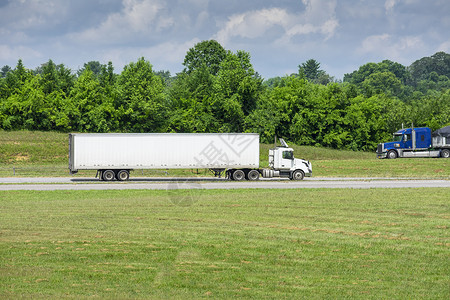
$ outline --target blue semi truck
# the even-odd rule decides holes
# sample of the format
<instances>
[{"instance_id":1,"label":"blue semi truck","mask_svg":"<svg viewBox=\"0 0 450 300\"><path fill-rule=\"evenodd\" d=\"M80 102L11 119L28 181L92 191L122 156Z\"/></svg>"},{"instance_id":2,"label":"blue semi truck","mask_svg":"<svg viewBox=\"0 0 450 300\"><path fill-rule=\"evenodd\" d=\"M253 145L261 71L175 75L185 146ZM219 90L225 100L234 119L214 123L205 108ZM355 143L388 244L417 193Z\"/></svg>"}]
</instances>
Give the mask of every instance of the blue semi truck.
<instances>
[{"instance_id":1,"label":"blue semi truck","mask_svg":"<svg viewBox=\"0 0 450 300\"><path fill-rule=\"evenodd\" d=\"M408 128L399 130L393 134L393 142L382 143L378 144L377 151L377 158L385 158L394 159L400 157L437 157L450 158L450 126L447 126L432 132L430 128L425 127L419 128Z\"/></svg>"}]
</instances>

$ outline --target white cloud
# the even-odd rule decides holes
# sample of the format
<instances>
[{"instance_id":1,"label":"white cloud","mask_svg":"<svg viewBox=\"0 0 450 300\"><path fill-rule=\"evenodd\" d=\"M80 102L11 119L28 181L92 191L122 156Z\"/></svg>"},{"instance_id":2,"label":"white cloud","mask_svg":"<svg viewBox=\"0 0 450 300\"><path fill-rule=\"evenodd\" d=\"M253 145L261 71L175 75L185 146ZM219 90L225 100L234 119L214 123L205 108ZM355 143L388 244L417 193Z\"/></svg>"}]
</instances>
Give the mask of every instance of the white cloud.
<instances>
[{"instance_id":1,"label":"white cloud","mask_svg":"<svg viewBox=\"0 0 450 300\"><path fill-rule=\"evenodd\" d=\"M425 47L424 43L420 37L413 36L409 36L398 38L393 36L389 34L383 34L381 35L375 35L368 37L363 41L361 47L357 48L357 53L362 54L371 54L379 57L383 57L400 62L407 62L404 57L408 57L415 53L419 53L423 52L423 48Z\"/></svg>"},{"instance_id":2,"label":"white cloud","mask_svg":"<svg viewBox=\"0 0 450 300\"><path fill-rule=\"evenodd\" d=\"M441 44L439 46L437 51L442 51L448 53L450 53L450 40L445 42L444 42Z\"/></svg>"},{"instance_id":3,"label":"white cloud","mask_svg":"<svg viewBox=\"0 0 450 300\"><path fill-rule=\"evenodd\" d=\"M234 50L241 49L250 52L255 69L265 77L281 75L295 71L299 63L312 57L334 72L337 77L369 61L389 59L405 64L440 51L450 52L450 42L447 29L450 25L450 5L448 0L427 1L415 0L367 0L347 1L327 0L298 0L280 1L266 0L248 1L226 0L75 0L0 0L0 66L7 64L13 66L22 57L27 67L36 67L49 58L75 68L90 60L98 60L104 63L111 60L119 72L122 66L143 56L158 69L169 69L173 72L183 68L182 63L187 50L201 40L215 38L227 49Z\"/></svg>"},{"instance_id":4,"label":"white cloud","mask_svg":"<svg viewBox=\"0 0 450 300\"><path fill-rule=\"evenodd\" d=\"M172 42L167 42L159 44L155 46L147 47L125 47L108 50L101 54L101 60L105 62L110 61L114 61L116 65L126 65L133 61L137 61L138 58L143 57L148 60L154 66L154 70L160 70L162 69L167 70L172 69L178 65L181 71L182 66L180 62L183 62L185 56L188 50L193 47L196 43L200 42L200 40L196 38L193 39L182 43Z\"/></svg>"},{"instance_id":5,"label":"white cloud","mask_svg":"<svg viewBox=\"0 0 450 300\"><path fill-rule=\"evenodd\" d=\"M397 0L386 0L385 3L385 9L387 14L391 12L391 10L392 12L394 8L396 4L396 2Z\"/></svg>"},{"instance_id":6,"label":"white cloud","mask_svg":"<svg viewBox=\"0 0 450 300\"><path fill-rule=\"evenodd\" d=\"M299 17L304 20L304 22L313 24L319 26L331 18L334 18L337 2L336 0L301 0L306 7L305 12Z\"/></svg>"},{"instance_id":7,"label":"white cloud","mask_svg":"<svg viewBox=\"0 0 450 300\"><path fill-rule=\"evenodd\" d=\"M327 39L333 36L339 24L335 15L336 1L314 0L302 0L306 7L305 11L301 14L296 14L285 9L279 8L264 9L246 12L242 14L232 15L221 29L214 37L222 44L226 44L234 37L253 39L265 36L268 31L276 27L281 27L285 34L276 42L281 42L288 43L291 38L298 35L304 35L316 33L320 33Z\"/></svg>"},{"instance_id":8,"label":"white cloud","mask_svg":"<svg viewBox=\"0 0 450 300\"><path fill-rule=\"evenodd\" d=\"M22 0L18 1L11 1L0 10L0 18L9 22L8 27L15 30L22 30L35 29L40 27L58 23L66 12L67 4L62 0Z\"/></svg>"},{"instance_id":9,"label":"white cloud","mask_svg":"<svg viewBox=\"0 0 450 300\"><path fill-rule=\"evenodd\" d=\"M28 47L20 46L11 47L7 45L1 45L0 43L0 61L5 61L12 60L16 61L20 58L24 60L25 61L28 59L42 58L42 54L37 51L33 49Z\"/></svg>"},{"instance_id":10,"label":"white cloud","mask_svg":"<svg viewBox=\"0 0 450 300\"><path fill-rule=\"evenodd\" d=\"M109 15L107 19L98 27L89 29L73 36L82 40L93 41L99 41L107 43L112 43L123 38L127 38L135 34L148 34L160 31L173 25L174 23L174 19L170 17L161 17L160 12L166 6L161 0L123 0L124 9L120 12Z\"/></svg>"},{"instance_id":11,"label":"white cloud","mask_svg":"<svg viewBox=\"0 0 450 300\"><path fill-rule=\"evenodd\" d=\"M216 38L220 43L225 44L233 37L237 36L251 39L263 36L267 31L274 26L279 25L286 28L291 17L284 9L273 8L271 9L264 9L231 16L223 28L216 34Z\"/></svg>"}]
</instances>

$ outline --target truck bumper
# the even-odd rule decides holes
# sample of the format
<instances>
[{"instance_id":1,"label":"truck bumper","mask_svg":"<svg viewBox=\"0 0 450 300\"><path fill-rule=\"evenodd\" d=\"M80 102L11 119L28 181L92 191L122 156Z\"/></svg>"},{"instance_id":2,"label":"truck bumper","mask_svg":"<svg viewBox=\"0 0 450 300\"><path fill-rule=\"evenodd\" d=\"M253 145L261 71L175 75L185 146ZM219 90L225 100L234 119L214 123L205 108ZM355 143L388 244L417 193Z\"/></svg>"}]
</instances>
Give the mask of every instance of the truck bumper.
<instances>
[{"instance_id":1,"label":"truck bumper","mask_svg":"<svg viewBox=\"0 0 450 300\"><path fill-rule=\"evenodd\" d=\"M383 159L387 157L387 152L382 152L384 153L377 153L377 158L379 159Z\"/></svg>"}]
</instances>

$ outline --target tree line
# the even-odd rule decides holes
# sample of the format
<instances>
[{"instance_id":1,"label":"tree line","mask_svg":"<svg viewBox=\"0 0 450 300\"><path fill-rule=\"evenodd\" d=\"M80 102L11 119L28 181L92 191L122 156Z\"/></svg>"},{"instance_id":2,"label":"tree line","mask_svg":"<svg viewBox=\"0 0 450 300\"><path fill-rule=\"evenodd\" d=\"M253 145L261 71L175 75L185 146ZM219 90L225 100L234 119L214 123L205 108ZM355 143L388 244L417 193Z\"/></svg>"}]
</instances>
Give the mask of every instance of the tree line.
<instances>
[{"instance_id":1,"label":"tree line","mask_svg":"<svg viewBox=\"0 0 450 300\"><path fill-rule=\"evenodd\" d=\"M185 54L183 71L173 76L167 71L154 71L150 62L143 57L125 66L119 74L115 73L111 62L105 65L95 61L86 63L83 68L75 72L61 64L57 65L51 60L34 70L27 69L20 59L14 69L6 65L0 71L0 130L34 130L72 132L255 132L260 134L262 142L272 142L275 136L282 137L297 144L372 151L380 141L388 139L394 131L404 125L426 126L436 129L450 124L450 55L442 52L418 60L408 67L388 60L377 63L368 63L351 73L345 75L342 82L337 81L320 68L320 63L311 58L298 66L298 73L264 80L253 68L249 53L244 51L233 52L225 49L215 40L199 42Z\"/></svg>"}]
</instances>

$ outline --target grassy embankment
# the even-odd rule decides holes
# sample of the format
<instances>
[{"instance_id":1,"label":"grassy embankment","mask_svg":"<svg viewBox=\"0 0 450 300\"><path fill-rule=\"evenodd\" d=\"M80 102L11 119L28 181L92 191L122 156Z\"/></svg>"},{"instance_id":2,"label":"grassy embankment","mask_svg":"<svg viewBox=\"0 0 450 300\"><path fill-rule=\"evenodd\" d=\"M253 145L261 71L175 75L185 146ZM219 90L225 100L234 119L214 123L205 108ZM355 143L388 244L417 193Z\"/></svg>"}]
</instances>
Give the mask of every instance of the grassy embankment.
<instances>
[{"instance_id":1,"label":"grassy embankment","mask_svg":"<svg viewBox=\"0 0 450 300\"><path fill-rule=\"evenodd\" d=\"M336 176L341 177L407 177L430 178L450 178L450 160L433 158L426 159L422 158L387 160L377 160L375 153L345 151L305 146L289 145L294 148L296 157L303 158L311 161L313 165L313 177L320 177ZM0 131L0 176L4 177L19 176L68 176L68 135L63 133L45 132L16 131L10 132ZM208 170L136 170L132 176L197 176L211 176ZM274 146L262 144L260 148L260 157L261 167L266 167L268 163L268 149ZM95 176L95 171L81 171L77 176Z\"/></svg>"},{"instance_id":2,"label":"grassy embankment","mask_svg":"<svg viewBox=\"0 0 450 300\"><path fill-rule=\"evenodd\" d=\"M0 298L95 298L134 299L138 298L167 299L223 298L284 299L449 299L450 266L448 262L450 250L448 189L410 189L332 190L302 189L298 190L276 190L214 191L208 190L174 191L59 191L48 192L18 191L0 192Z\"/></svg>"}]
</instances>

